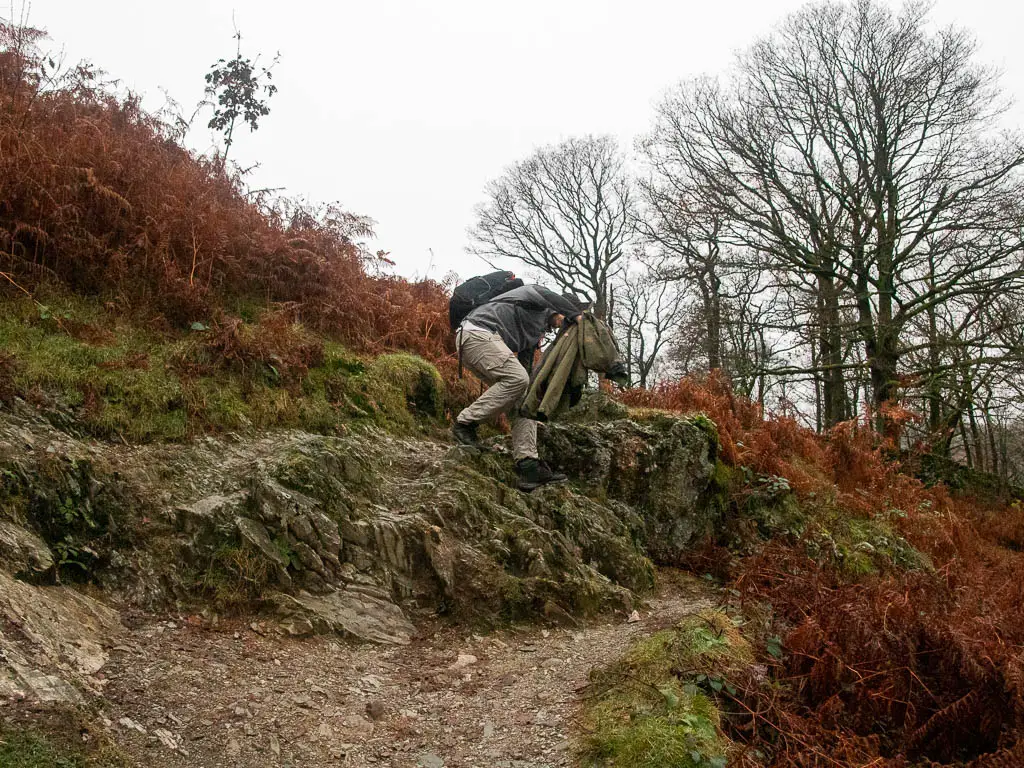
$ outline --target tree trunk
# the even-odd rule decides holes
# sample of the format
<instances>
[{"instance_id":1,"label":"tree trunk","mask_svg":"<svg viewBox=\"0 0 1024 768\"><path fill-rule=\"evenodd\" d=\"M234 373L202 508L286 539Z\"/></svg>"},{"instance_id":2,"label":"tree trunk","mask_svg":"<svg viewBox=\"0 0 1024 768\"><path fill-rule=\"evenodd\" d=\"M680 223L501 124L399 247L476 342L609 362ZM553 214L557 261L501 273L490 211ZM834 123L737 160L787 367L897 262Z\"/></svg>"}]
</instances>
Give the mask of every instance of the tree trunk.
<instances>
[{"instance_id":1,"label":"tree trunk","mask_svg":"<svg viewBox=\"0 0 1024 768\"><path fill-rule=\"evenodd\" d=\"M896 436L891 423L887 422L884 416L885 407L896 398L898 386L897 374L898 366L898 357L897 340L891 329L885 328L878 331L877 336L867 347L872 395L872 403L875 416L877 430L888 437Z\"/></svg>"},{"instance_id":2,"label":"tree trunk","mask_svg":"<svg viewBox=\"0 0 1024 768\"><path fill-rule=\"evenodd\" d=\"M590 311L599 319L607 322L609 314L609 301L607 280L600 277L591 277L591 287L594 292L594 301Z\"/></svg>"},{"instance_id":3,"label":"tree trunk","mask_svg":"<svg viewBox=\"0 0 1024 768\"><path fill-rule=\"evenodd\" d=\"M721 337L721 281L715 273L713 265L709 269L709 294L706 309L707 331L707 352L709 369L713 370L722 368L721 355L722 344Z\"/></svg>"},{"instance_id":4,"label":"tree trunk","mask_svg":"<svg viewBox=\"0 0 1024 768\"><path fill-rule=\"evenodd\" d=\"M980 431L974 410L973 403L968 410L968 415L972 439L975 451L975 461L976 467L980 470L984 471L988 468L983 441L981 440Z\"/></svg>"},{"instance_id":5,"label":"tree trunk","mask_svg":"<svg viewBox=\"0 0 1024 768\"><path fill-rule=\"evenodd\" d=\"M627 327L626 332L626 346L625 363L627 376L630 386L632 386L633 380L634 355L633 350L633 327Z\"/></svg>"},{"instance_id":6,"label":"tree trunk","mask_svg":"<svg viewBox=\"0 0 1024 768\"><path fill-rule=\"evenodd\" d=\"M966 466L970 468L974 468L974 463L965 424L964 420L961 418L959 425L960 432L964 450L965 460Z\"/></svg>"},{"instance_id":7,"label":"tree trunk","mask_svg":"<svg viewBox=\"0 0 1024 768\"><path fill-rule=\"evenodd\" d=\"M1001 467L999 459L999 452L997 448L995 430L993 422L991 418L991 393L986 399L983 407L988 443L989 452L991 461L989 471L994 474L999 475Z\"/></svg>"},{"instance_id":8,"label":"tree trunk","mask_svg":"<svg viewBox=\"0 0 1024 768\"><path fill-rule=\"evenodd\" d=\"M818 279L818 311L820 324L818 344L819 350L819 365L822 370L822 417L824 429L828 429L849 418L849 405L843 368L843 345L839 299L839 293L832 278L828 275L820 275Z\"/></svg>"}]
</instances>

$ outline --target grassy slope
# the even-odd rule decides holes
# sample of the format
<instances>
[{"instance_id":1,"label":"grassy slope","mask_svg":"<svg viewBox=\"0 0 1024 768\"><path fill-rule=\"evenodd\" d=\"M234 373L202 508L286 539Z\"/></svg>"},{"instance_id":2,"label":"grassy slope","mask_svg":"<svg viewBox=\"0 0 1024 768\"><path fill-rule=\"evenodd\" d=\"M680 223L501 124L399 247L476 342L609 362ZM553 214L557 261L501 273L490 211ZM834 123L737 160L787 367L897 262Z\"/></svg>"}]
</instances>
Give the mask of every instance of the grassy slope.
<instances>
[{"instance_id":1,"label":"grassy slope","mask_svg":"<svg viewBox=\"0 0 1024 768\"><path fill-rule=\"evenodd\" d=\"M318 340L295 325L285 329L284 352L300 342L315 349L315 364L308 367L279 360L262 337L281 328L262 326L259 311L248 313L251 320L241 322L235 333L242 348L230 356L214 342L215 328L177 332L150 330L108 311L97 301L65 296L47 299L44 304L24 298L0 301L0 398L22 397L52 415L70 411L76 426L94 437L129 441L180 440L209 431L229 431L253 428L290 427L331 434L349 420L371 420L396 429L415 429L444 416L445 386L433 366L409 354L391 354L369 359L354 355L338 344Z\"/></svg>"}]
</instances>

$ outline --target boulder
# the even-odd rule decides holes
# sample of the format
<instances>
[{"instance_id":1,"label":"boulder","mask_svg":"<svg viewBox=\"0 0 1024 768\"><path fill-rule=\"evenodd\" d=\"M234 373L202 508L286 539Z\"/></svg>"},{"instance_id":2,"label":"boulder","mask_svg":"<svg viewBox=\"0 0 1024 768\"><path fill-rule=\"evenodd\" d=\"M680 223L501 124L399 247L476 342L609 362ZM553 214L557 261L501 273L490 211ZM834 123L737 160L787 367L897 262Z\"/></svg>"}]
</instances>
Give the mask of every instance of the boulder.
<instances>
[{"instance_id":1,"label":"boulder","mask_svg":"<svg viewBox=\"0 0 1024 768\"><path fill-rule=\"evenodd\" d=\"M694 544L711 532L718 521L718 507L707 500L717 457L717 442L711 423L702 416L688 418L656 413L643 421L627 419L549 425L541 434L541 451L553 463L578 480L588 494L623 502L642 519L642 544L655 563L669 565L678 563Z\"/></svg>"},{"instance_id":2,"label":"boulder","mask_svg":"<svg viewBox=\"0 0 1024 768\"><path fill-rule=\"evenodd\" d=\"M100 692L101 683L96 676L107 662L107 649L124 630L116 611L68 587L31 585L18 581L0 570L0 698L14 698L45 702L81 703L87 694Z\"/></svg>"},{"instance_id":3,"label":"boulder","mask_svg":"<svg viewBox=\"0 0 1024 768\"><path fill-rule=\"evenodd\" d=\"M49 571L54 565L53 555L46 543L34 533L19 525L6 521L0 521L0 564L12 573L39 574Z\"/></svg>"},{"instance_id":4,"label":"boulder","mask_svg":"<svg viewBox=\"0 0 1024 768\"><path fill-rule=\"evenodd\" d=\"M354 584L322 595L313 595L303 591L293 595L281 593L275 594L271 598L283 615L289 619L298 618L307 621L314 631L331 632L374 643L404 645L410 643L415 629L399 608L383 593L375 594Z\"/></svg>"}]
</instances>

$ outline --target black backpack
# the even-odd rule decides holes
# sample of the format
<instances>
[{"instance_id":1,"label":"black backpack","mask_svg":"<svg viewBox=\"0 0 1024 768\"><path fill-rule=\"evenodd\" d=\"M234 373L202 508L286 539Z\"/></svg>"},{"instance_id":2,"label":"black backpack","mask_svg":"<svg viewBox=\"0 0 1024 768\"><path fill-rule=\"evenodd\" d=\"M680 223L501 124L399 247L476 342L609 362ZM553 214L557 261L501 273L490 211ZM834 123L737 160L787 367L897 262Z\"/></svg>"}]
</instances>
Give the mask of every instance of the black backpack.
<instances>
[{"instance_id":1,"label":"black backpack","mask_svg":"<svg viewBox=\"0 0 1024 768\"><path fill-rule=\"evenodd\" d=\"M515 277L512 272L504 271L498 271L487 275L474 277L455 287L449 303L449 317L451 330L454 332L470 312L484 304L509 291L524 286L524 280Z\"/></svg>"}]
</instances>

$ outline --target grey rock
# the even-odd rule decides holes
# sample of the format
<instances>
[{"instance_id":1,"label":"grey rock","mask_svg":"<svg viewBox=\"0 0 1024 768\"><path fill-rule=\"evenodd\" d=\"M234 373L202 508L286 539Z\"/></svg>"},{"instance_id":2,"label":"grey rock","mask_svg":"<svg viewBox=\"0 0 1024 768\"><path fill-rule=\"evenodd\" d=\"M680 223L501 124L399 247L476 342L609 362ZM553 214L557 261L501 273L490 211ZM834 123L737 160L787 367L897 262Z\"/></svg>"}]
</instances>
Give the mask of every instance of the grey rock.
<instances>
[{"instance_id":1,"label":"grey rock","mask_svg":"<svg viewBox=\"0 0 1024 768\"><path fill-rule=\"evenodd\" d=\"M462 654L460 653L455 662L452 663L449 668L453 670L460 670L464 668L475 664L478 662L478 658L474 655L470 654Z\"/></svg>"},{"instance_id":2,"label":"grey rock","mask_svg":"<svg viewBox=\"0 0 1024 768\"><path fill-rule=\"evenodd\" d=\"M272 600L283 610L306 619L317 630L349 635L375 643L404 645L409 643L415 630L400 609L394 603L359 592L346 589L341 589L324 595L313 595L303 592L293 596L282 593L272 596Z\"/></svg>"},{"instance_id":3,"label":"grey rock","mask_svg":"<svg viewBox=\"0 0 1024 768\"><path fill-rule=\"evenodd\" d=\"M674 564L717 523L717 507L705 503L704 494L708 490L716 458L717 444L706 427L710 423L703 417L685 418L665 414L640 422L624 419L591 423L553 424L542 434L542 452L557 457L561 468L580 479L594 491L631 506L634 515L639 515L639 533L652 559L661 564Z\"/></svg>"},{"instance_id":4,"label":"grey rock","mask_svg":"<svg viewBox=\"0 0 1024 768\"><path fill-rule=\"evenodd\" d=\"M315 529L320 542L320 549L326 558L332 558L336 564L340 550L341 540L337 524L321 510L315 510L310 513L309 517Z\"/></svg>"},{"instance_id":5,"label":"grey rock","mask_svg":"<svg viewBox=\"0 0 1024 768\"><path fill-rule=\"evenodd\" d=\"M67 587L41 587L19 582L0 570L0 697L21 698L43 702L82 703L86 695L98 693L101 687L95 676L105 665L108 657L106 648L113 646L124 631L116 611ZM8 634L2 627L6 625L19 628L17 632Z\"/></svg>"},{"instance_id":6,"label":"grey rock","mask_svg":"<svg viewBox=\"0 0 1024 768\"><path fill-rule=\"evenodd\" d=\"M280 622L281 627L289 635L295 637L303 637L315 634L315 629L312 623L307 618L300 616L292 616Z\"/></svg>"},{"instance_id":7,"label":"grey rock","mask_svg":"<svg viewBox=\"0 0 1024 768\"><path fill-rule=\"evenodd\" d=\"M41 538L25 528L8 521L0 521L0 564L13 573L44 573L54 566L54 558L49 548Z\"/></svg>"},{"instance_id":8,"label":"grey rock","mask_svg":"<svg viewBox=\"0 0 1024 768\"><path fill-rule=\"evenodd\" d=\"M303 541L293 541L291 546L302 566L324 577L328 577L323 561L311 547Z\"/></svg>"},{"instance_id":9,"label":"grey rock","mask_svg":"<svg viewBox=\"0 0 1024 768\"><path fill-rule=\"evenodd\" d=\"M307 516L303 514L297 514L287 519L287 527L296 538L301 541L312 547L317 547L320 543L319 538Z\"/></svg>"},{"instance_id":10,"label":"grey rock","mask_svg":"<svg viewBox=\"0 0 1024 768\"><path fill-rule=\"evenodd\" d=\"M434 753L425 753L418 757L416 765L420 768L444 768L445 764L445 761Z\"/></svg>"},{"instance_id":11,"label":"grey rock","mask_svg":"<svg viewBox=\"0 0 1024 768\"><path fill-rule=\"evenodd\" d=\"M237 530L242 540L254 547L272 562L284 567L288 567L289 561L272 540L266 528L261 522L245 517L238 516L235 520Z\"/></svg>"},{"instance_id":12,"label":"grey rock","mask_svg":"<svg viewBox=\"0 0 1024 768\"><path fill-rule=\"evenodd\" d=\"M183 532L192 533L211 528L221 519L233 517L245 502L246 494L242 492L236 492L228 495L215 494L202 498L190 504L178 506L175 510L179 527Z\"/></svg>"}]
</instances>

